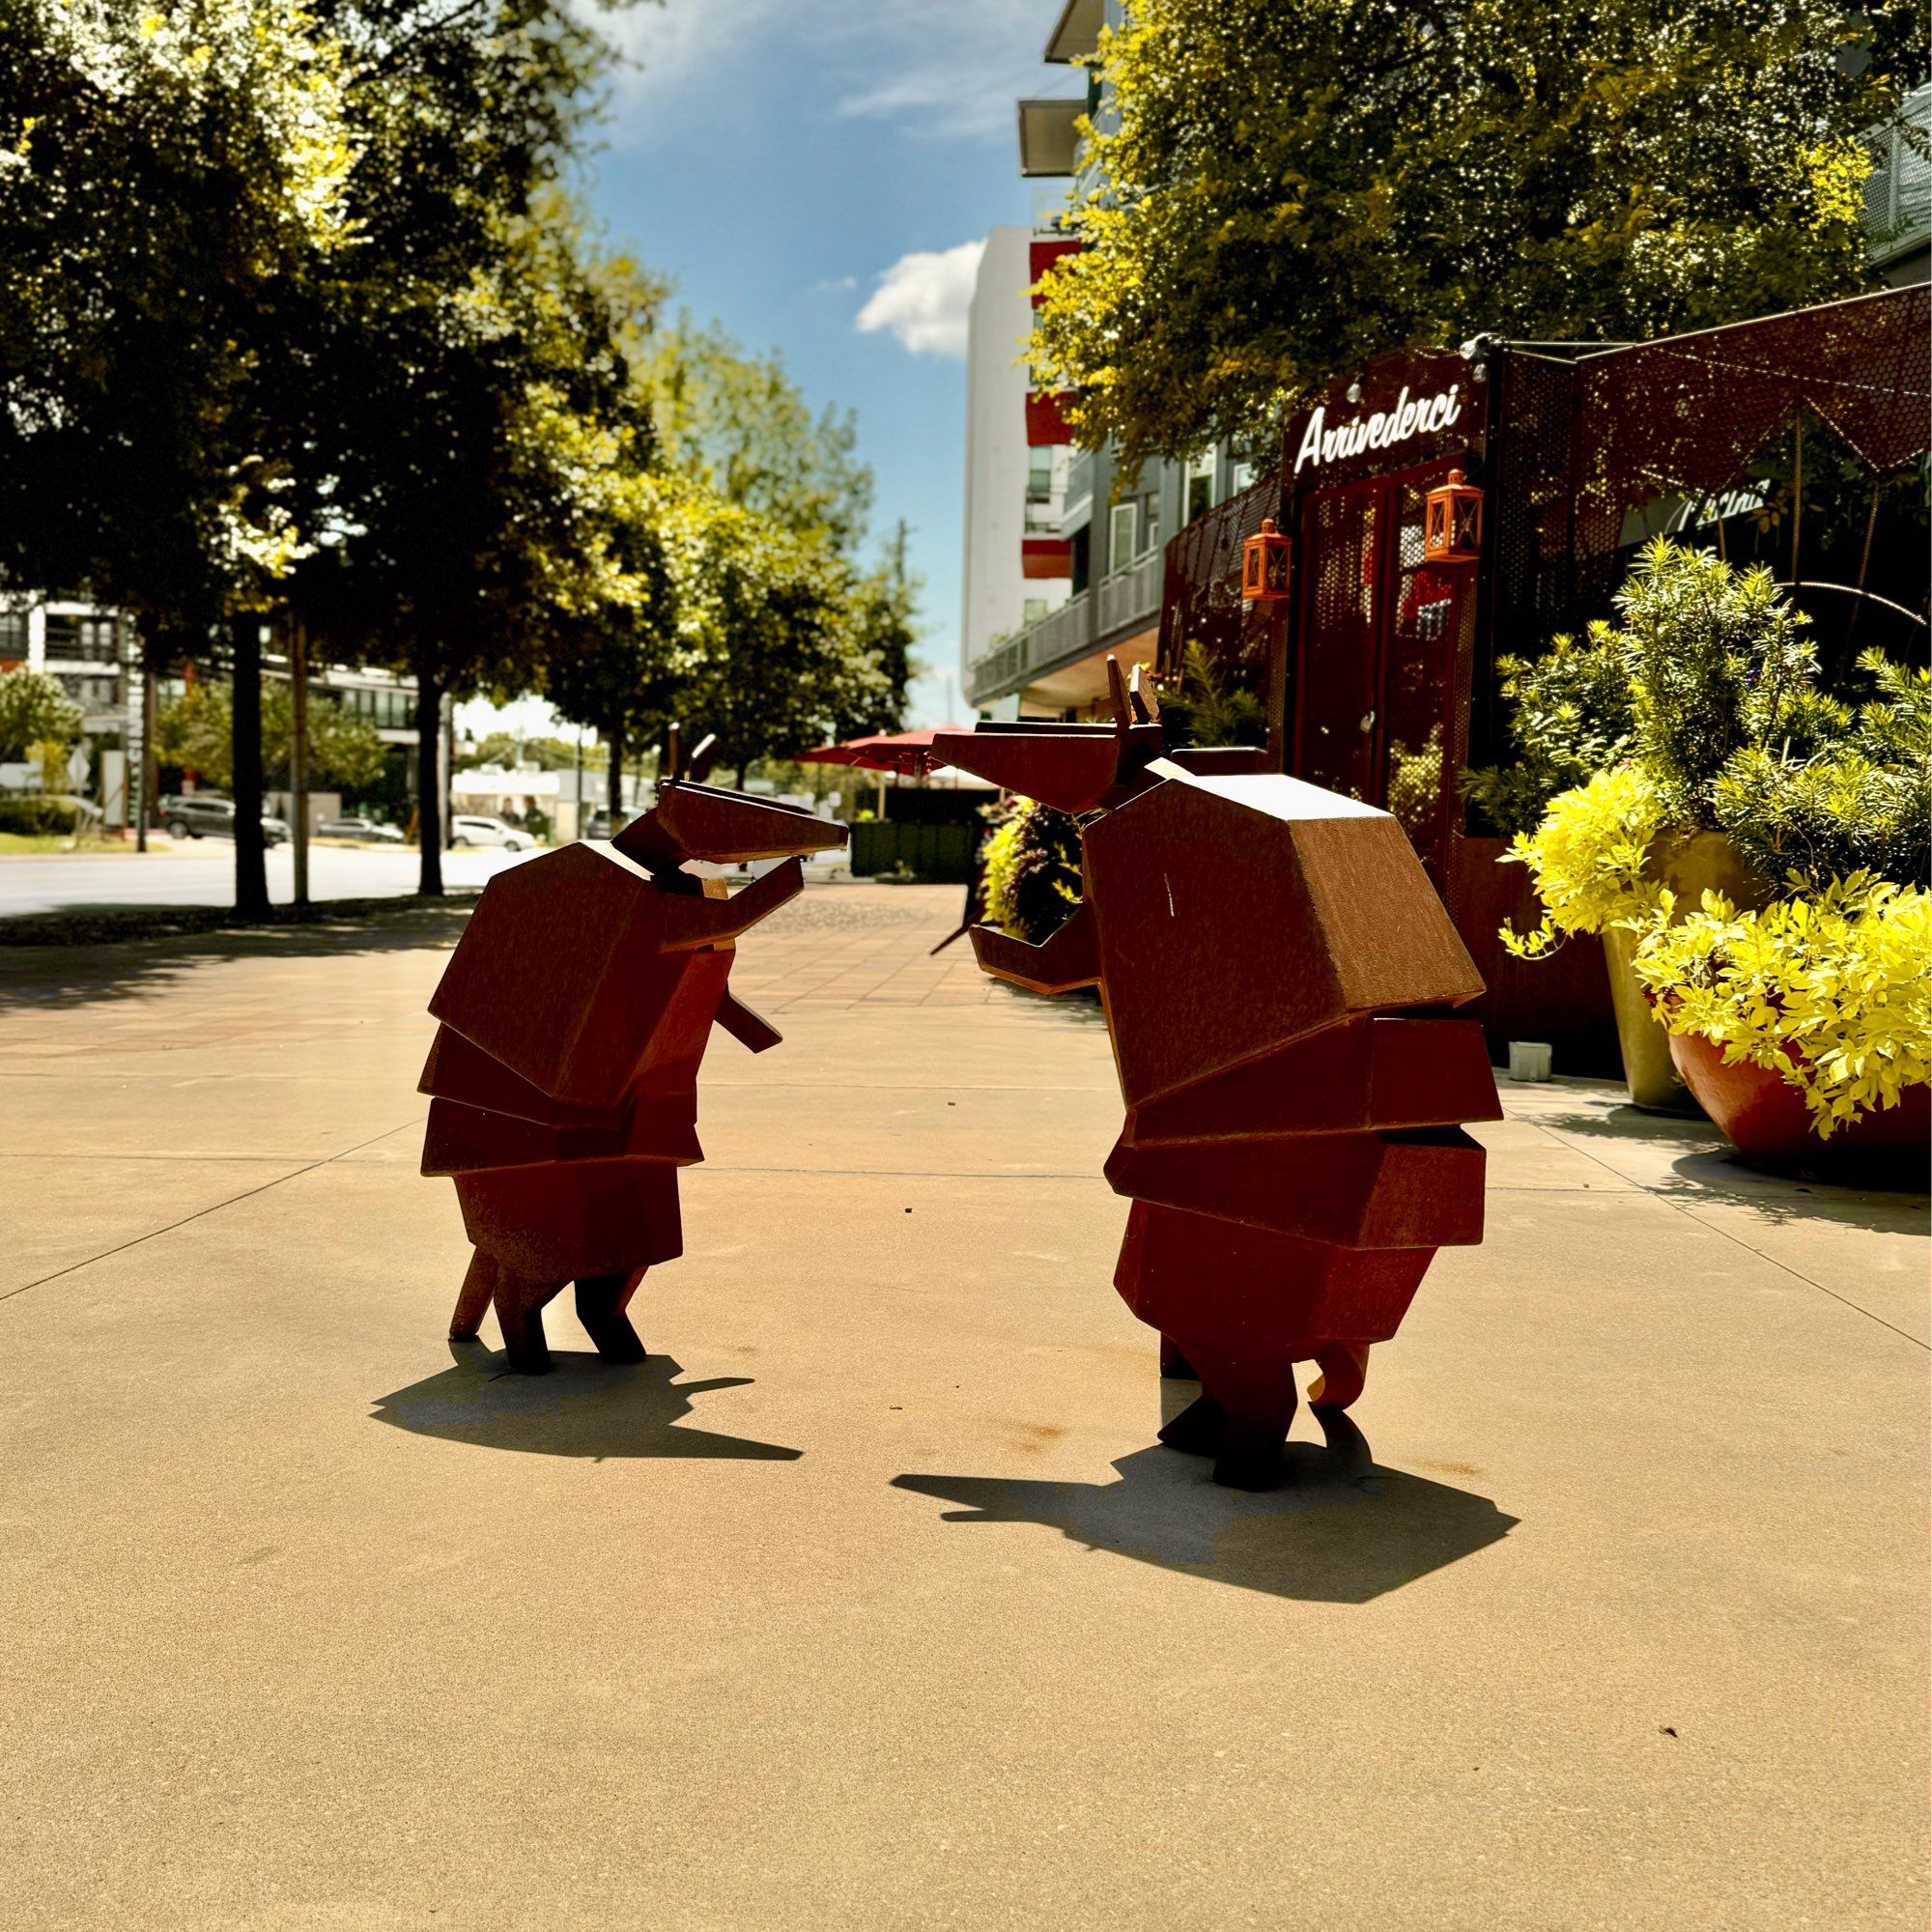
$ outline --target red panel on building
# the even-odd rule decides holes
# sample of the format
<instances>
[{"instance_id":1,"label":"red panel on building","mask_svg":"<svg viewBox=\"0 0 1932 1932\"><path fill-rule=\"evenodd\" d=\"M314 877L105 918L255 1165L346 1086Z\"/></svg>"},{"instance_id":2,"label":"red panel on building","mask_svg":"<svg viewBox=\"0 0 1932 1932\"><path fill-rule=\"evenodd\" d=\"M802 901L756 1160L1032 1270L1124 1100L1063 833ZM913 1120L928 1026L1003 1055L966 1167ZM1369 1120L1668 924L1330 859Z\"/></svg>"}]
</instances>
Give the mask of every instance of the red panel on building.
<instances>
[{"instance_id":1,"label":"red panel on building","mask_svg":"<svg viewBox=\"0 0 1932 1932\"><path fill-rule=\"evenodd\" d=\"M1079 253L1083 245L1077 239L1036 239L1030 242L1029 265L1031 279L1036 285L1056 263L1067 256ZM1033 297L1034 307L1040 307L1041 298L1037 291Z\"/></svg>"},{"instance_id":2,"label":"red panel on building","mask_svg":"<svg viewBox=\"0 0 1932 1932\"><path fill-rule=\"evenodd\" d=\"M1074 438L1064 414L1065 407L1074 399L1074 390L1058 391L1030 391L1026 399L1027 442L1030 447L1054 446L1073 443Z\"/></svg>"},{"instance_id":3,"label":"red panel on building","mask_svg":"<svg viewBox=\"0 0 1932 1932\"><path fill-rule=\"evenodd\" d=\"M1072 573L1072 547L1069 541L1046 538L1025 538L1022 542L1023 576L1028 579L1068 579Z\"/></svg>"}]
</instances>

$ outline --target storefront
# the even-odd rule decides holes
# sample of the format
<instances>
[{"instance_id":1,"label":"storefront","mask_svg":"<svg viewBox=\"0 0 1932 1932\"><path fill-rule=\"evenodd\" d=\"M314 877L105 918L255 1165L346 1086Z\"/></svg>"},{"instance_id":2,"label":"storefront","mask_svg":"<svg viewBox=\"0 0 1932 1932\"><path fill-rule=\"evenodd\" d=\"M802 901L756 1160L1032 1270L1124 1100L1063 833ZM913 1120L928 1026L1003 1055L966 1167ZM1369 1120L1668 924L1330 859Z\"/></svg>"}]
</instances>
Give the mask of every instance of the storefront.
<instances>
[{"instance_id":1,"label":"storefront","mask_svg":"<svg viewBox=\"0 0 1932 1932\"><path fill-rule=\"evenodd\" d=\"M1932 302L1923 285L1692 335L1617 348L1476 341L1462 352L1391 355L1334 385L1284 425L1279 469L1176 537L1167 549L1159 667L1173 678L1190 642L1267 694L1270 749L1282 769L1386 808L1404 823L1491 984L1490 1018L1497 1033L1585 1041L1607 1016L1607 991L1598 949L1579 945L1548 964L1518 966L1495 944L1496 924L1524 905L1520 872L1495 864L1503 842L1466 817L1460 776L1502 753L1496 657L1540 651L1553 635L1607 614L1635 547L1661 530L1771 568L1811 616L1829 670L1868 644L1922 660L1927 637L1924 461L1932 403L1927 343ZM1480 498L1476 540L1428 554L1428 506L1457 473ZM1266 518L1286 539L1286 573L1274 602L1242 599L1242 548Z\"/></svg>"}]
</instances>

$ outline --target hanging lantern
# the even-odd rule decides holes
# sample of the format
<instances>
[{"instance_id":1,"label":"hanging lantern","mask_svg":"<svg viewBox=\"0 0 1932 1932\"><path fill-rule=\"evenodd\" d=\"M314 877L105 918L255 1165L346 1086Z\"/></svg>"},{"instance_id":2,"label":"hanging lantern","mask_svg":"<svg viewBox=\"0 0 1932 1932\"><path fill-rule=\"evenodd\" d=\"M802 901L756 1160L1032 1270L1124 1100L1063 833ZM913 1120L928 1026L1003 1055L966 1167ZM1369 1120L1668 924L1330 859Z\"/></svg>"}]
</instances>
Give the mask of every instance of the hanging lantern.
<instances>
[{"instance_id":1,"label":"hanging lantern","mask_svg":"<svg viewBox=\"0 0 1932 1932\"><path fill-rule=\"evenodd\" d=\"M1426 501L1424 554L1426 561L1440 563L1477 562L1481 555L1483 490L1465 483L1461 469L1450 470L1445 483L1428 492Z\"/></svg>"},{"instance_id":2,"label":"hanging lantern","mask_svg":"<svg viewBox=\"0 0 1932 1932\"><path fill-rule=\"evenodd\" d=\"M1245 601L1263 603L1282 601L1289 595L1290 549L1288 537L1277 531L1274 521L1269 518L1264 520L1259 533L1246 539L1243 548L1242 594Z\"/></svg>"}]
</instances>

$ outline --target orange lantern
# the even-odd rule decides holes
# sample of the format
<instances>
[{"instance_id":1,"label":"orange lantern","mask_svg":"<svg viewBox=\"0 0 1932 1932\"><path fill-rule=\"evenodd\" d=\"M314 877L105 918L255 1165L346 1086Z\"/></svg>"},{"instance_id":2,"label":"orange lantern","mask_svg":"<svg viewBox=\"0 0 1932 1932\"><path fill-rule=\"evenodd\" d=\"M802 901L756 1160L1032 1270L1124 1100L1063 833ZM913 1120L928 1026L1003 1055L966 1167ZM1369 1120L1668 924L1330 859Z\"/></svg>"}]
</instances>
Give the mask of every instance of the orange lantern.
<instances>
[{"instance_id":1,"label":"orange lantern","mask_svg":"<svg viewBox=\"0 0 1932 1932\"><path fill-rule=\"evenodd\" d=\"M1483 490L1465 483L1461 469L1450 470L1445 483L1428 492L1426 501L1424 554L1426 561L1441 563L1476 562L1481 555Z\"/></svg>"},{"instance_id":2,"label":"orange lantern","mask_svg":"<svg viewBox=\"0 0 1932 1932\"><path fill-rule=\"evenodd\" d=\"M1264 520L1259 533L1246 539L1243 549L1242 597L1249 602L1266 603L1286 600L1289 594L1290 548L1288 537L1277 531L1274 521L1270 518Z\"/></svg>"}]
</instances>

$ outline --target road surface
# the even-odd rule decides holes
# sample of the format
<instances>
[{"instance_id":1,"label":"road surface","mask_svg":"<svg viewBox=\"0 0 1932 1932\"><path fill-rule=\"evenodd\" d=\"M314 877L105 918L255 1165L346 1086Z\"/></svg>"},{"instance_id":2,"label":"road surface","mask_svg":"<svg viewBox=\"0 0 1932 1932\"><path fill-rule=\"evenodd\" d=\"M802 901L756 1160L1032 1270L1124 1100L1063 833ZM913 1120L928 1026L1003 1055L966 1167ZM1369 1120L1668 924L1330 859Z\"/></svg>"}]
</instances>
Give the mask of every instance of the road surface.
<instances>
[{"instance_id":1,"label":"road surface","mask_svg":"<svg viewBox=\"0 0 1932 1932\"><path fill-rule=\"evenodd\" d=\"M0 918L81 907L231 904L234 896L234 853L230 842L209 838L168 850L158 840L151 853L0 856ZM415 892L420 855L412 848L381 850L313 845L310 852L310 896L315 900L405 895ZM442 864L445 886L475 888L524 856L497 848L446 851ZM270 898L279 903L293 898L293 857L287 845L267 854Z\"/></svg>"},{"instance_id":2,"label":"road surface","mask_svg":"<svg viewBox=\"0 0 1932 1932\"><path fill-rule=\"evenodd\" d=\"M158 838L150 853L38 854L0 856L0 917L97 907L226 905L233 903L234 865L231 844L209 838L172 848ZM315 900L408 895L416 890L419 857L412 848L355 848L318 844L310 850L310 897ZM497 872L530 855L485 847L449 850L443 855L443 883L451 889L479 888ZM293 898L293 861L288 847L280 845L266 855L270 898L280 904ZM805 868L809 882L849 877L847 852L817 855ZM694 868L742 880L741 870L700 867Z\"/></svg>"}]
</instances>

